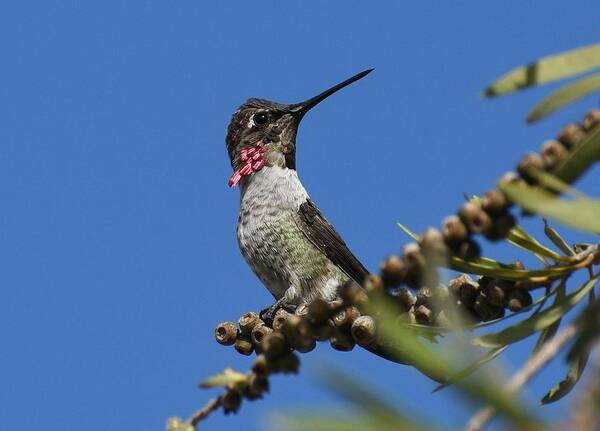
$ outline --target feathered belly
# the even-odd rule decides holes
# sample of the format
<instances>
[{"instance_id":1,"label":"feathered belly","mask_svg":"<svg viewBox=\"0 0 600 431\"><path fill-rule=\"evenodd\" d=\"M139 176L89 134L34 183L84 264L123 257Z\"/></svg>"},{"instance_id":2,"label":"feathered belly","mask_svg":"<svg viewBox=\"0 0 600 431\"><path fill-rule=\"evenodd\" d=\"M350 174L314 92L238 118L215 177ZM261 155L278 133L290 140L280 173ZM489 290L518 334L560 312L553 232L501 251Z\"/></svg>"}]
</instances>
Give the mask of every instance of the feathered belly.
<instances>
[{"instance_id":1,"label":"feathered belly","mask_svg":"<svg viewBox=\"0 0 600 431\"><path fill-rule=\"evenodd\" d=\"M308 241L304 235L297 227L291 213L285 211L270 217L268 213L258 214L248 214L244 217L240 217L238 225L238 239L240 248L244 257L252 269L276 299L286 296L288 300L297 303L319 297L331 298L335 296L335 289L339 283L344 281L346 277L321 253Z\"/></svg>"}]
</instances>

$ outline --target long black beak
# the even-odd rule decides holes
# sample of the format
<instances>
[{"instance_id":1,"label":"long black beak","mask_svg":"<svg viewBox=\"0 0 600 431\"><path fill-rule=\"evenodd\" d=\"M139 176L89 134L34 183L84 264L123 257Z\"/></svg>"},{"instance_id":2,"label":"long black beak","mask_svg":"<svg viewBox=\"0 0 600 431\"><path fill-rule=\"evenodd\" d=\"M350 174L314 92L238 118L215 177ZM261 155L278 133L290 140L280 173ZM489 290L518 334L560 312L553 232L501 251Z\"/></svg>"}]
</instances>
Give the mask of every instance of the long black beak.
<instances>
[{"instance_id":1,"label":"long black beak","mask_svg":"<svg viewBox=\"0 0 600 431\"><path fill-rule=\"evenodd\" d=\"M359 73L344 81L330 88L316 96L305 101L297 104L292 107L292 112L299 114L300 119L311 109L325 99L343 88L368 75L368 74L375 69L369 69Z\"/></svg>"}]
</instances>

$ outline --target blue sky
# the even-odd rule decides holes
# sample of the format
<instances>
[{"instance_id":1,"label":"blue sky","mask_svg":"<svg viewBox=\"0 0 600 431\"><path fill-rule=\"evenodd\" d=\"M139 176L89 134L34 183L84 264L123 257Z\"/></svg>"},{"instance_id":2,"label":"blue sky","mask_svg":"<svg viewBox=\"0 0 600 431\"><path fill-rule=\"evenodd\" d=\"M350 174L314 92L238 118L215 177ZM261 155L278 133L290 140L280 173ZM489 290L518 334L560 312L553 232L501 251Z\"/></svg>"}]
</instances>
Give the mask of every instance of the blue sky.
<instances>
[{"instance_id":1,"label":"blue sky","mask_svg":"<svg viewBox=\"0 0 600 431\"><path fill-rule=\"evenodd\" d=\"M168 415L186 416L215 394L197 389L195 383L229 365L245 371L252 361L212 341L216 323L265 306L272 299L244 263L234 239L239 193L226 187L230 169L224 145L225 130L232 112L249 96L288 102L305 99L367 67L377 68L371 75L327 100L305 118L298 136L298 171L311 195L367 267L376 269L379 261L408 240L396 227L398 220L418 231L435 224L462 204L462 193L480 193L487 189L527 151L536 149L565 123L580 117L598 98L590 98L534 127L522 122L529 107L552 87L488 102L478 96L484 86L505 70L539 56L598 41L598 1L421 2L129 1L98 2L5 1L0 8L0 45L3 56L0 84L0 198L4 208L0 215L0 332L3 345L0 354L0 422L3 428L83 429L95 431L162 429ZM271 392L264 400L245 405L239 416L213 415L203 429L264 429L270 412L314 405L340 405L315 382L313 370L327 360L379 385L391 399L427 411L450 424L461 425L468 416L451 391L431 395L432 384L409 367L400 367L358 351L342 354L323 345L304 358L301 376L273 378ZM534 382L529 393L537 400L563 371L560 361ZM507 369L527 356L527 341L510 349L504 364ZM543 410L548 417L561 417L567 404L562 403ZM485 247L493 257L509 259L506 247ZM580 185L586 191L593 182L587 178Z\"/></svg>"}]
</instances>

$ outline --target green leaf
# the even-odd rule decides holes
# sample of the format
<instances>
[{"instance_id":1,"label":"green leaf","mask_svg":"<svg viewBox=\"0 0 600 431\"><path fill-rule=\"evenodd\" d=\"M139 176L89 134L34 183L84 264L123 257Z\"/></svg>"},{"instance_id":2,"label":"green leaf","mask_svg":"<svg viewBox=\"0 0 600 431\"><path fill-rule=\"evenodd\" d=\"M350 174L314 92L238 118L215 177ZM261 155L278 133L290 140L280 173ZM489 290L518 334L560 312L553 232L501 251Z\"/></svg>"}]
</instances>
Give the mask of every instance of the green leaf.
<instances>
[{"instance_id":1,"label":"green leaf","mask_svg":"<svg viewBox=\"0 0 600 431\"><path fill-rule=\"evenodd\" d=\"M236 385L242 383L246 381L247 377L246 375L233 370L234 369L227 368L221 373L208 378L200 383L200 387L204 388L225 387L231 385Z\"/></svg>"},{"instance_id":2,"label":"green leaf","mask_svg":"<svg viewBox=\"0 0 600 431\"><path fill-rule=\"evenodd\" d=\"M555 229L549 226L546 219L544 219L544 232L547 237L564 253L568 256L574 256L575 252L569 245Z\"/></svg>"},{"instance_id":3,"label":"green leaf","mask_svg":"<svg viewBox=\"0 0 600 431\"><path fill-rule=\"evenodd\" d=\"M572 272L579 267L573 265L565 265L549 267L544 269L534 270L514 269L514 268L490 265L480 260L467 261L457 257L450 257L450 268L456 270L469 273L483 275L506 280L533 280L537 278L559 278Z\"/></svg>"},{"instance_id":4,"label":"green leaf","mask_svg":"<svg viewBox=\"0 0 600 431\"><path fill-rule=\"evenodd\" d=\"M483 335L474 339L473 343L482 347L495 348L514 343L528 337L534 333L548 327L560 319L592 290L599 278L593 278L587 282L576 291L566 296L545 310L496 333L488 334Z\"/></svg>"},{"instance_id":5,"label":"green leaf","mask_svg":"<svg viewBox=\"0 0 600 431\"><path fill-rule=\"evenodd\" d=\"M526 120L529 124L540 120L559 109L584 97L596 91L600 90L600 74L595 74L581 79L573 83L567 84L543 99L528 113Z\"/></svg>"},{"instance_id":6,"label":"green leaf","mask_svg":"<svg viewBox=\"0 0 600 431\"><path fill-rule=\"evenodd\" d=\"M577 75L600 66L600 44L594 44L552 55L544 57L534 62L527 65L518 67L510 71L495 81L488 87L484 91L484 96L489 97L493 97L502 95L526 88Z\"/></svg>"},{"instance_id":7,"label":"green leaf","mask_svg":"<svg viewBox=\"0 0 600 431\"><path fill-rule=\"evenodd\" d=\"M584 370L589 358L590 350L584 349L578 352L576 357L572 358L569 362L569 368L566 377L549 391L541 400L541 404L548 404L559 400L569 393L574 387L579 380Z\"/></svg>"},{"instance_id":8,"label":"green leaf","mask_svg":"<svg viewBox=\"0 0 600 431\"><path fill-rule=\"evenodd\" d=\"M464 379L476 371L481 367L491 361L497 357L508 348L508 346L504 346L499 348L491 349L483 356L475 362L466 367L449 377L446 381L435 388L432 392L436 392L449 386L460 380Z\"/></svg>"},{"instance_id":9,"label":"green leaf","mask_svg":"<svg viewBox=\"0 0 600 431\"><path fill-rule=\"evenodd\" d=\"M573 188L556 176L545 172L536 168L531 167L527 170L527 174L535 179L538 185L552 192L563 194L570 197L577 198L588 198L588 196L581 192Z\"/></svg>"},{"instance_id":10,"label":"green leaf","mask_svg":"<svg viewBox=\"0 0 600 431\"><path fill-rule=\"evenodd\" d=\"M550 258L556 261L561 261L565 260L563 257L554 251L544 246L536 240L531 237L523 235L518 229L512 228L509 232L507 236L507 241L517 246L533 253L539 255Z\"/></svg>"},{"instance_id":11,"label":"green leaf","mask_svg":"<svg viewBox=\"0 0 600 431\"><path fill-rule=\"evenodd\" d=\"M571 184L593 164L600 159L600 126L595 126L575 148L571 150L569 156L557 169L554 173L555 176L565 182Z\"/></svg>"},{"instance_id":12,"label":"green leaf","mask_svg":"<svg viewBox=\"0 0 600 431\"><path fill-rule=\"evenodd\" d=\"M412 231L402 224L401 223L397 223L398 226L409 236L414 240L417 241L419 241L420 237L416 233Z\"/></svg>"},{"instance_id":13,"label":"green leaf","mask_svg":"<svg viewBox=\"0 0 600 431\"><path fill-rule=\"evenodd\" d=\"M596 233L600 233L600 201L581 197L569 200L561 200L551 193L528 185L522 181L508 183L507 182L500 184L501 191L506 194L509 200L516 203L527 211L544 215L555 219L563 223L579 229Z\"/></svg>"}]
</instances>

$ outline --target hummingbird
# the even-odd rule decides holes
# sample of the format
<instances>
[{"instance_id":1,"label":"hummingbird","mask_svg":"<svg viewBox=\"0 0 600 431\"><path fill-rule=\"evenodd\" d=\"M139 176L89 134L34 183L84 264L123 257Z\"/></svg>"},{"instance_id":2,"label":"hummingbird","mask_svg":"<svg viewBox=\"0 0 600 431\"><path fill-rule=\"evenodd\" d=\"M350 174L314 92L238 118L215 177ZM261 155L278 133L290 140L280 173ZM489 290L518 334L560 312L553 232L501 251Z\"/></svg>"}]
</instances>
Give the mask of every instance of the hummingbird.
<instances>
[{"instance_id":1,"label":"hummingbird","mask_svg":"<svg viewBox=\"0 0 600 431\"><path fill-rule=\"evenodd\" d=\"M226 144L233 172L228 182L230 187L240 186L240 207L237 222L237 239L241 253L253 271L277 301L261 314L268 319L281 307L291 310L303 303L308 303L317 298L331 300L337 298L337 287L348 282L362 283L368 271L350 250L342 238L328 221L311 198L299 178L296 168L296 138L299 125L306 114L318 104L336 92L369 74L374 69L369 69L355 75L344 81L303 102L290 104L284 104L256 98L249 99L234 112L227 131Z\"/></svg>"}]
</instances>

